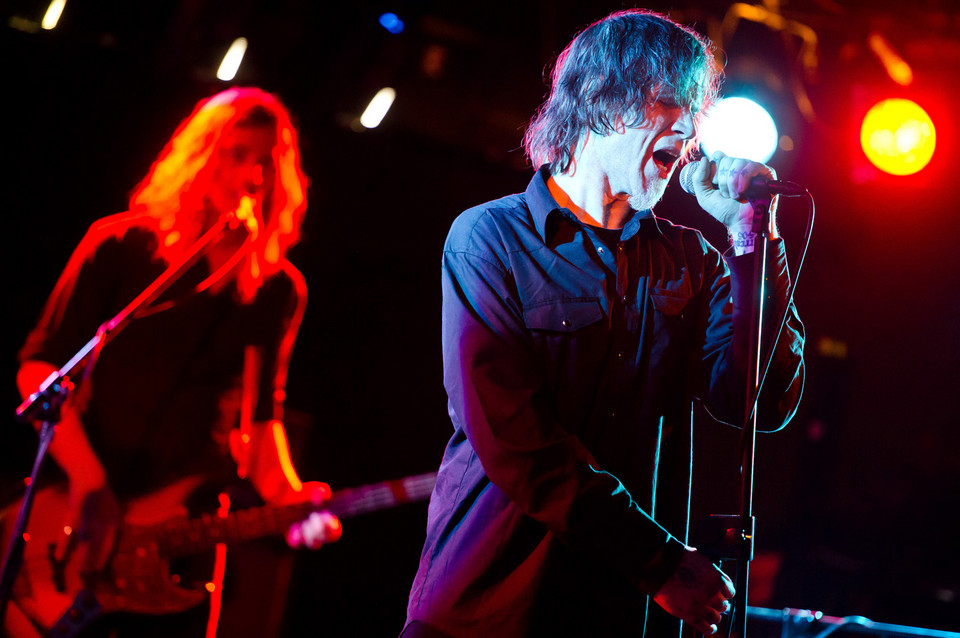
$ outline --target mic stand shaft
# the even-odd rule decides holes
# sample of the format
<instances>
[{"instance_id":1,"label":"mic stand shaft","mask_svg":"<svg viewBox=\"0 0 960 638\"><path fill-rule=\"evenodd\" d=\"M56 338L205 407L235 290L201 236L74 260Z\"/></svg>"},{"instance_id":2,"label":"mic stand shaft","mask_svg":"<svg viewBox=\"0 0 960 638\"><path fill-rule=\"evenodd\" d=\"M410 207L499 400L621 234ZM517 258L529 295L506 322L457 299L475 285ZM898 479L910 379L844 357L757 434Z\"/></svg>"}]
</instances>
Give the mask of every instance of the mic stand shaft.
<instances>
[{"instance_id":1,"label":"mic stand shaft","mask_svg":"<svg viewBox=\"0 0 960 638\"><path fill-rule=\"evenodd\" d=\"M698 523L694 536L698 547L722 568L724 560L737 560L735 580L736 595L727 626L729 637L746 638L749 580L749 562L753 559L755 521L752 510L754 461L757 426L757 414L756 405L762 379L761 364L767 249L767 229L769 225L769 200L749 198L756 214L753 229L755 235L751 289L752 299L748 348L744 419L741 437L740 513L736 515L712 515Z\"/></svg>"},{"instance_id":2,"label":"mic stand shaft","mask_svg":"<svg viewBox=\"0 0 960 638\"><path fill-rule=\"evenodd\" d=\"M233 212L223 216L191 246L179 261L169 266L165 271L114 317L100 326L95 336L89 341L61 368L45 380L40 387L17 407L16 419L25 423L41 421L40 438L32 471L6 551L0 577L0 622L4 618L14 582L21 566L26 542L25 531L33 501L37 476L54 434L55 424L59 422L60 407L73 387L68 377L83 365L87 374L101 348L143 310L147 308L207 252L228 225L236 227L237 221Z\"/></svg>"},{"instance_id":3,"label":"mic stand shaft","mask_svg":"<svg viewBox=\"0 0 960 638\"><path fill-rule=\"evenodd\" d=\"M739 545L736 580L737 600L732 621L733 635L742 638L746 637L749 583L749 565L753 558L754 546L755 519L753 513L754 469L758 411L756 407L761 381L761 359L767 252L768 245L767 232L770 223L768 199L749 199L755 213L754 231L755 235L753 280L752 285L753 297L748 361L750 366L747 382L744 427L742 432L739 531L737 538Z\"/></svg>"},{"instance_id":4,"label":"mic stand shaft","mask_svg":"<svg viewBox=\"0 0 960 638\"><path fill-rule=\"evenodd\" d=\"M24 534L32 506L34 494L34 489L41 466L54 433L54 423L50 421L43 421L40 429L38 448L30 476L26 484L25 492L5 555L0 580L0 624L5 617L8 602L14 581L22 564L23 552L26 542Z\"/></svg>"}]
</instances>

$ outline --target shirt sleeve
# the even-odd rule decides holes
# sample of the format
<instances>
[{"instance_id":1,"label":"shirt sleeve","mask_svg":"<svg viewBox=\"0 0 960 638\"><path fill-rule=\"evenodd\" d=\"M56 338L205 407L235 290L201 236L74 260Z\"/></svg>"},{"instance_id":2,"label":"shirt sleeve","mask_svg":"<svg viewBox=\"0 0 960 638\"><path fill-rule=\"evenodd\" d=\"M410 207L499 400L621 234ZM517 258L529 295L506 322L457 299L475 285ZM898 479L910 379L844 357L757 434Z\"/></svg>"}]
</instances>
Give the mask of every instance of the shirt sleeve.
<instances>
[{"instance_id":1,"label":"shirt sleeve","mask_svg":"<svg viewBox=\"0 0 960 638\"><path fill-rule=\"evenodd\" d=\"M753 253L719 260L705 272L708 282L708 311L705 315L707 324L703 329L701 389L698 393L713 416L724 422L739 426L745 424L748 380L756 364L749 360L756 260ZM788 300L791 286L783 240L775 240L768 243L764 275L764 298L762 313L761 363L765 361L776 338L775 348L768 373L763 383L757 414L758 430L775 431L785 426L796 412L802 391L804 376L803 352L804 329L792 300ZM777 335L785 312L783 330Z\"/></svg>"},{"instance_id":2,"label":"shirt sleeve","mask_svg":"<svg viewBox=\"0 0 960 638\"><path fill-rule=\"evenodd\" d=\"M482 252L450 250L448 245L442 263L444 380L454 425L464 431L491 482L505 493L523 513L540 522L571 549L606 563L647 594L655 593L675 569L685 547L640 508L617 478L602 469L584 445L560 425L534 356L532 341L524 323L510 272L498 259Z\"/></svg>"},{"instance_id":3,"label":"shirt sleeve","mask_svg":"<svg viewBox=\"0 0 960 638\"><path fill-rule=\"evenodd\" d=\"M140 229L119 233L114 223L108 218L92 225L69 259L44 307L38 322L27 338L19 353L19 361L38 360L59 367L63 365L94 337L100 325L121 310L126 302L123 296L130 287L131 273L150 272L162 268L162 264L150 262L156 246L154 234Z\"/></svg>"}]
</instances>

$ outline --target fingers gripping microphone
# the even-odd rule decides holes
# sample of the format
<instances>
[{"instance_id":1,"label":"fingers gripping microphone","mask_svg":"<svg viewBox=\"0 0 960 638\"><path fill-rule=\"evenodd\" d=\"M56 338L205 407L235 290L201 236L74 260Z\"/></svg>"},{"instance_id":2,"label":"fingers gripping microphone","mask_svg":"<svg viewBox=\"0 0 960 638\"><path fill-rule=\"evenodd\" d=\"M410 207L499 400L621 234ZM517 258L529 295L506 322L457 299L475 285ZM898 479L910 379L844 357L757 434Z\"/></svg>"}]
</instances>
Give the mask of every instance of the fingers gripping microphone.
<instances>
[{"instance_id":1,"label":"fingers gripping microphone","mask_svg":"<svg viewBox=\"0 0 960 638\"><path fill-rule=\"evenodd\" d=\"M750 186L741 194L748 199L767 197L778 194L789 197L794 196L803 196L807 194L807 190L801 186L792 182L771 179L761 176L756 176L751 179ZM689 194L695 195L694 176L698 163L689 163L682 167L680 172L679 181L682 189Z\"/></svg>"}]
</instances>

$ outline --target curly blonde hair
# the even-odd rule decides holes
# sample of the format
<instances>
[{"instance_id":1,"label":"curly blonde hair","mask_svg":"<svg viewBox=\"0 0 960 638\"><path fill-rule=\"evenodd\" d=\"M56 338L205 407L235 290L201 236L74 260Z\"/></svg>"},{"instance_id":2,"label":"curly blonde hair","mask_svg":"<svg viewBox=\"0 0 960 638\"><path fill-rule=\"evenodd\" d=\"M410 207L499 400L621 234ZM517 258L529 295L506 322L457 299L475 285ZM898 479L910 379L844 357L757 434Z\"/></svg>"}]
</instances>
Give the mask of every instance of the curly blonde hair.
<instances>
[{"instance_id":1,"label":"curly blonde hair","mask_svg":"<svg viewBox=\"0 0 960 638\"><path fill-rule=\"evenodd\" d=\"M265 277L279 269L288 249L299 241L301 224L307 203L308 180L302 170L297 131L286 108L277 97L259 89L235 87L221 92L198 103L193 111L178 127L130 198L130 210L142 212L155 219L161 235L160 248L167 259L188 247L204 229L204 200L214 166L213 158L226 131L238 126L275 126L277 143L273 150L277 178L271 194L264 202L265 227L260 229L252 249L238 278L238 284L244 299L252 298Z\"/></svg>"}]
</instances>

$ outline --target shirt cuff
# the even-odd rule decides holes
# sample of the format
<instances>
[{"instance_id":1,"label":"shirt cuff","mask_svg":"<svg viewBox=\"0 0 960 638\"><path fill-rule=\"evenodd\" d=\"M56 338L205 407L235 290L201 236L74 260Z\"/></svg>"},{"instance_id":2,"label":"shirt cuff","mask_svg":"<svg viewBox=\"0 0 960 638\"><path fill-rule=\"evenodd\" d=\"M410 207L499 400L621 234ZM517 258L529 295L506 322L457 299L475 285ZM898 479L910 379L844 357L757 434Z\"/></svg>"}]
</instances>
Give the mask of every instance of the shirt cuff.
<instances>
[{"instance_id":1,"label":"shirt cuff","mask_svg":"<svg viewBox=\"0 0 960 638\"><path fill-rule=\"evenodd\" d=\"M681 561L687 546L671 535L667 542L654 557L645 570L639 584L641 591L650 596L655 595L675 572Z\"/></svg>"}]
</instances>

